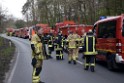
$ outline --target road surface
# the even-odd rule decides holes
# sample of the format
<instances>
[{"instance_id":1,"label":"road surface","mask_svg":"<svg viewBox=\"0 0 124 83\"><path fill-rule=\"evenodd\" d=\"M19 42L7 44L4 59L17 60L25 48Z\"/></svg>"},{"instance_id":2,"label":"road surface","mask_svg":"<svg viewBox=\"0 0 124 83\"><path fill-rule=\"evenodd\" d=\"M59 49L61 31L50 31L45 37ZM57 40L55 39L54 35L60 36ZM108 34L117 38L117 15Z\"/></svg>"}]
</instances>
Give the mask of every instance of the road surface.
<instances>
[{"instance_id":1,"label":"road surface","mask_svg":"<svg viewBox=\"0 0 124 83\"><path fill-rule=\"evenodd\" d=\"M110 71L105 67L107 66L101 66L103 65L96 64L95 72L87 71L83 70L83 60L80 58L77 65L69 64L68 63L67 59L67 55L68 54L64 53L64 58L66 58L62 61L57 61L55 58L55 52L52 53L53 59L45 60L44 61L42 73L40 74L41 76L41 80L45 82L46 83L123 83L124 81L124 71L118 71L114 72ZM16 60L15 62L7 83L32 83L32 73L31 58L31 54L30 43L27 39L23 39L14 37L8 37L4 35L1 35L13 41L16 46L17 50L16 51ZM80 55L81 57L81 54Z\"/></svg>"}]
</instances>

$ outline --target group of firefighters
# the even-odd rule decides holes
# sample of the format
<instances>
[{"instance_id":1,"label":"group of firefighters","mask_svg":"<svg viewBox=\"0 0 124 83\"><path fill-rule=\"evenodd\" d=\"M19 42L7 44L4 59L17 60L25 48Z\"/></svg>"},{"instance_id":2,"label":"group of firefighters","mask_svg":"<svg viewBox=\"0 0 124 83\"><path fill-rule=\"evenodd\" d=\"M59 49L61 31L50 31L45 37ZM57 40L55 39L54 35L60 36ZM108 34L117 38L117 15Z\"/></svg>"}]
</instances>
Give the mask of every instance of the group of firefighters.
<instances>
[{"instance_id":1,"label":"group of firefighters","mask_svg":"<svg viewBox=\"0 0 124 83\"><path fill-rule=\"evenodd\" d=\"M63 53L63 49L65 45L67 46L68 50L68 62L69 64L73 63L75 65L77 64L76 60L78 59L78 54L80 45L83 49L84 61L84 69L87 70L88 70L90 66L90 70L93 72L94 72L95 62L95 56L97 53L96 48L95 50L95 45L96 41L95 37L92 31L90 31L81 37L75 32L71 31L70 32L70 33L66 39L62 34L62 32L59 32L57 36L55 38L50 32L49 36L48 34L46 39L46 36L41 33L43 33L42 28L38 27L36 27L32 29L35 29L35 33L36 34L32 35L31 41L32 55L32 67L33 65L32 82L35 83L45 83L41 81L40 80L40 72L42 71L42 67L43 61L44 59L48 59L52 58L51 54L55 47L56 55L56 60L64 60Z\"/></svg>"}]
</instances>

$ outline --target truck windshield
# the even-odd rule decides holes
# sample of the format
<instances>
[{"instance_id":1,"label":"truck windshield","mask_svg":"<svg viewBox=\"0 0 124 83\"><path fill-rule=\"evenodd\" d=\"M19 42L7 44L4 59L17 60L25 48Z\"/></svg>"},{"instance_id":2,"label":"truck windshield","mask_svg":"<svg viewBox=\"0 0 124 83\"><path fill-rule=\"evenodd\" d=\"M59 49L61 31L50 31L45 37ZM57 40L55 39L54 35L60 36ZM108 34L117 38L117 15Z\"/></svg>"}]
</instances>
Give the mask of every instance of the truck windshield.
<instances>
[{"instance_id":1,"label":"truck windshield","mask_svg":"<svg viewBox=\"0 0 124 83\"><path fill-rule=\"evenodd\" d=\"M98 24L98 38L115 38L116 36L116 20L111 20L113 21L109 21Z\"/></svg>"}]
</instances>

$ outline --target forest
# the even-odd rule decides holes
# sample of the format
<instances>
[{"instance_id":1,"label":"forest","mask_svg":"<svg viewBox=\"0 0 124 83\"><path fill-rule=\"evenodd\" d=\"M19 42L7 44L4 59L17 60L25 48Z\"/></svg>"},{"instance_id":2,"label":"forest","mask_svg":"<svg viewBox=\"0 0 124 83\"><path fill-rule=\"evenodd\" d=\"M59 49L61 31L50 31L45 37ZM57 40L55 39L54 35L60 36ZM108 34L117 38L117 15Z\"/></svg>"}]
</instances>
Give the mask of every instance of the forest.
<instances>
[{"instance_id":1,"label":"forest","mask_svg":"<svg viewBox=\"0 0 124 83\"><path fill-rule=\"evenodd\" d=\"M23 5L22 10L22 14L23 14L25 18L25 22L21 21L23 20L18 20L15 25L18 25L17 28L23 27L20 25L26 26L30 26L39 23L46 23L50 25L50 26L54 26L55 23L64 21L65 20L72 20L74 21L78 24L88 24L93 25L98 19L99 21L100 16L115 16L120 15L124 13L124 0L27 0L25 4ZM8 19L8 15L7 17L5 13L4 13L5 11L0 8L0 27L4 27L8 23L10 27L11 23L9 23L15 21L12 19ZM17 24L20 23L22 24Z\"/></svg>"},{"instance_id":2,"label":"forest","mask_svg":"<svg viewBox=\"0 0 124 83\"><path fill-rule=\"evenodd\" d=\"M123 13L124 13L124 0L27 0L27 1L24 5L22 10L23 16L24 14L28 22L30 19L34 24L39 22L42 23L49 23L51 25L55 24L56 22L60 22L64 20L73 20L77 23L86 24L94 24L95 21L99 20L99 17L102 16L114 16L119 15Z\"/></svg>"}]
</instances>

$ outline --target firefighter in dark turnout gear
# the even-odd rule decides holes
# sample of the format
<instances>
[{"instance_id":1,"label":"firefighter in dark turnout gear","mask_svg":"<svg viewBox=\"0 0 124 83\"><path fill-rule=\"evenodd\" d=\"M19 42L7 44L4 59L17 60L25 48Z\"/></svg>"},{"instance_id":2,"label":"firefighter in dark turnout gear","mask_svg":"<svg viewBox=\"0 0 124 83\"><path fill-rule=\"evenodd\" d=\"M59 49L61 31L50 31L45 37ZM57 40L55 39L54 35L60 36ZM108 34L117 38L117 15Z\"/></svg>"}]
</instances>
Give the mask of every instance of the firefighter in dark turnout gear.
<instances>
[{"instance_id":1,"label":"firefighter in dark turnout gear","mask_svg":"<svg viewBox=\"0 0 124 83\"><path fill-rule=\"evenodd\" d=\"M53 36L51 32L48 36L48 58L52 58L51 54L52 52L53 51L54 51L53 38Z\"/></svg>"},{"instance_id":2,"label":"firefighter in dark turnout gear","mask_svg":"<svg viewBox=\"0 0 124 83\"><path fill-rule=\"evenodd\" d=\"M95 36L94 36L92 31L89 31L85 37L84 38L84 56L85 60L84 64L85 68L83 69L88 70L90 66L91 71L94 72L95 62L95 56L97 53L96 48L95 50L95 45L96 41Z\"/></svg>"},{"instance_id":3,"label":"firefighter in dark turnout gear","mask_svg":"<svg viewBox=\"0 0 124 83\"><path fill-rule=\"evenodd\" d=\"M45 59L49 59L49 57L47 51L47 36L44 34L43 36L42 34L41 41L43 45L43 47L42 45L44 52L43 50L43 54L45 58Z\"/></svg>"},{"instance_id":4,"label":"firefighter in dark turnout gear","mask_svg":"<svg viewBox=\"0 0 124 83\"><path fill-rule=\"evenodd\" d=\"M44 50L42 48L41 35L42 37L42 30L39 28L35 27L36 34L32 35L31 41L32 55L32 64L33 68L32 79L32 83L45 83L41 81L40 80L40 73L42 70L43 58L44 60L43 52Z\"/></svg>"},{"instance_id":5,"label":"firefighter in dark turnout gear","mask_svg":"<svg viewBox=\"0 0 124 83\"><path fill-rule=\"evenodd\" d=\"M56 48L55 46L56 50L56 59L59 60L63 60L63 45L64 37L63 37L61 32L60 31L56 38L55 42L56 44Z\"/></svg>"}]
</instances>

